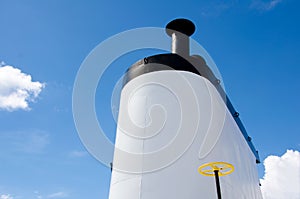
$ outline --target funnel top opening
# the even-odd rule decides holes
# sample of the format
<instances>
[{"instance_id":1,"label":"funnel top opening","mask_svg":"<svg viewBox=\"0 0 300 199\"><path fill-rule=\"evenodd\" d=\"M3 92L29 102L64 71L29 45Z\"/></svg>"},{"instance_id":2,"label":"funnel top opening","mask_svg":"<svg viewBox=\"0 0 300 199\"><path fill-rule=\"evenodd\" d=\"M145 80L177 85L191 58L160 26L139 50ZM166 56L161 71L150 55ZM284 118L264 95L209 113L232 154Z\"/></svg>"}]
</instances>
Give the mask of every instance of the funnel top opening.
<instances>
[{"instance_id":1,"label":"funnel top opening","mask_svg":"<svg viewBox=\"0 0 300 199\"><path fill-rule=\"evenodd\" d=\"M191 36L195 31L195 26L193 22L187 19L182 18L178 18L178 19L173 20L167 24L166 29L166 33L170 36L172 36L172 33L175 31L182 33L188 36Z\"/></svg>"}]
</instances>

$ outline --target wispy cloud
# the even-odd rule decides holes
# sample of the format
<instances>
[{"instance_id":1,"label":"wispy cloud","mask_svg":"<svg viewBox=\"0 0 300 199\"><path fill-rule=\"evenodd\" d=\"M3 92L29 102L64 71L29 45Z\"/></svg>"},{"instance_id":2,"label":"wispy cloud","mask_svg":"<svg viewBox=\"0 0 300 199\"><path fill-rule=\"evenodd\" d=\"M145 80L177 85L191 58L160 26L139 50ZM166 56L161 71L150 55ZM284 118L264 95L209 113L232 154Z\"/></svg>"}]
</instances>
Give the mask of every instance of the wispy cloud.
<instances>
[{"instance_id":1,"label":"wispy cloud","mask_svg":"<svg viewBox=\"0 0 300 199\"><path fill-rule=\"evenodd\" d=\"M251 5L250 8L255 9L262 11L268 11L273 9L283 1L284 0L273 0L269 1L265 2L267 1L258 0L254 0Z\"/></svg>"},{"instance_id":2,"label":"wispy cloud","mask_svg":"<svg viewBox=\"0 0 300 199\"><path fill-rule=\"evenodd\" d=\"M49 134L46 132L39 130L28 130L26 131L6 132L2 132L0 135L0 150L6 149L5 150L6 152L17 153L21 153L36 154L43 153L46 147L50 142Z\"/></svg>"},{"instance_id":3,"label":"wispy cloud","mask_svg":"<svg viewBox=\"0 0 300 199\"><path fill-rule=\"evenodd\" d=\"M237 3L235 0L231 0L231 1L222 2L216 1L211 1L207 6L202 9L201 14L204 17L216 17L220 15L224 12L231 8L232 7Z\"/></svg>"},{"instance_id":4,"label":"wispy cloud","mask_svg":"<svg viewBox=\"0 0 300 199\"><path fill-rule=\"evenodd\" d=\"M20 149L25 152L30 153L39 153L43 152L45 148L49 143L49 134L45 132L39 131L35 131L37 132L33 132L28 135L27 136L23 143L23 144L20 145Z\"/></svg>"},{"instance_id":5,"label":"wispy cloud","mask_svg":"<svg viewBox=\"0 0 300 199\"><path fill-rule=\"evenodd\" d=\"M39 193L40 192L36 190L35 192L34 190L34 193L36 197L36 199L42 199L44 197Z\"/></svg>"},{"instance_id":6,"label":"wispy cloud","mask_svg":"<svg viewBox=\"0 0 300 199\"><path fill-rule=\"evenodd\" d=\"M9 194L2 194L1 196L0 194L0 199L15 199Z\"/></svg>"},{"instance_id":7,"label":"wispy cloud","mask_svg":"<svg viewBox=\"0 0 300 199\"><path fill-rule=\"evenodd\" d=\"M48 195L47 198L65 198L69 196L69 194L65 192L60 191L60 192L53 193Z\"/></svg>"},{"instance_id":8,"label":"wispy cloud","mask_svg":"<svg viewBox=\"0 0 300 199\"><path fill-rule=\"evenodd\" d=\"M26 110L30 110L29 102L34 102L39 95L43 88L44 88L45 84L37 81L36 82L32 81L31 75L25 74L19 69L12 66L7 65L3 62L1 62L0 69L0 110L12 111L20 109Z\"/></svg>"},{"instance_id":9,"label":"wispy cloud","mask_svg":"<svg viewBox=\"0 0 300 199\"><path fill-rule=\"evenodd\" d=\"M300 154L298 151L288 150L285 154L280 157L276 156L269 156L264 160L265 172L264 178L260 180L261 184L261 188L264 199L281 199L285 198L292 199L299 199L300 193Z\"/></svg>"},{"instance_id":10,"label":"wispy cloud","mask_svg":"<svg viewBox=\"0 0 300 199\"><path fill-rule=\"evenodd\" d=\"M88 155L89 154L85 151L73 150L75 151L71 151L69 155L71 156L69 157L84 157Z\"/></svg>"}]
</instances>

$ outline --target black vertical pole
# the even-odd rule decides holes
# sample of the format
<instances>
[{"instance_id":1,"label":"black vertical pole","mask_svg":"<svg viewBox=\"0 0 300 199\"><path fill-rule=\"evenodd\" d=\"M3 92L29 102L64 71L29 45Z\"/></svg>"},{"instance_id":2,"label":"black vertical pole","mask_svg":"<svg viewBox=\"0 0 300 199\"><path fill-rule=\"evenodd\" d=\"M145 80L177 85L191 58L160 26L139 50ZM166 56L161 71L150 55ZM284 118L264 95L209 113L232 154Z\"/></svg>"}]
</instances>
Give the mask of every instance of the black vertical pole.
<instances>
[{"instance_id":1,"label":"black vertical pole","mask_svg":"<svg viewBox=\"0 0 300 199\"><path fill-rule=\"evenodd\" d=\"M221 199L221 191L220 186L219 175L219 171L218 170L214 170L215 176L216 185L217 191L218 199Z\"/></svg>"}]
</instances>

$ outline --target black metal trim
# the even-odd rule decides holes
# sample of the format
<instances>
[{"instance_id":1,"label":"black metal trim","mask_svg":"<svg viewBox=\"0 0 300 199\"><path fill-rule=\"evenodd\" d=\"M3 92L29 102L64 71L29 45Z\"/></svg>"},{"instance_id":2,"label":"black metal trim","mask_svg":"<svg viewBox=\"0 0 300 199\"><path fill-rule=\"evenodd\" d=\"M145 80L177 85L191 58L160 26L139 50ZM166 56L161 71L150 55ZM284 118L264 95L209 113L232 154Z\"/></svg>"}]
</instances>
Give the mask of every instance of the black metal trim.
<instances>
[{"instance_id":1,"label":"black metal trim","mask_svg":"<svg viewBox=\"0 0 300 199\"><path fill-rule=\"evenodd\" d=\"M188 36L190 36L194 33L196 28L193 22L189 20L182 18L177 19L173 20L167 24L166 29L166 33L170 36L172 36L172 33L175 31L182 33Z\"/></svg>"},{"instance_id":2,"label":"black metal trim","mask_svg":"<svg viewBox=\"0 0 300 199\"><path fill-rule=\"evenodd\" d=\"M134 78L144 74L156 71L167 70L177 70L188 71L196 74L201 75L197 69L188 61L182 57L176 54L168 53L170 54L161 54L148 57L145 58L140 60L131 66L126 72L123 84L124 85Z\"/></svg>"}]
</instances>

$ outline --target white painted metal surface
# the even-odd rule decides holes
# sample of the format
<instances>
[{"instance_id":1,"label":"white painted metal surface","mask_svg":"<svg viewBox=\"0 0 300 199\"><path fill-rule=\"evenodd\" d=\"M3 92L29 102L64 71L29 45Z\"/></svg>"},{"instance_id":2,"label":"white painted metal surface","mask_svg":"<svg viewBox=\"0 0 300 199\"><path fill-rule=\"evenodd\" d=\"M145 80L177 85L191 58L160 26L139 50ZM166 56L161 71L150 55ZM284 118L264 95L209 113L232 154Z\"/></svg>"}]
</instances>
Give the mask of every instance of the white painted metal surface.
<instances>
[{"instance_id":1,"label":"white painted metal surface","mask_svg":"<svg viewBox=\"0 0 300 199\"><path fill-rule=\"evenodd\" d=\"M217 197L214 178L200 175L196 170L203 163L224 161L234 165L235 171L227 176L220 177L222 198L227 199L261 199L257 170L254 156L234 120L227 109L219 94L211 83L201 76L186 71L158 71L141 75L128 82L122 89L116 140L116 149L114 157L109 199L212 199ZM133 153L135 157L131 158ZM172 89L176 87L180 89Z\"/></svg>"}]
</instances>

